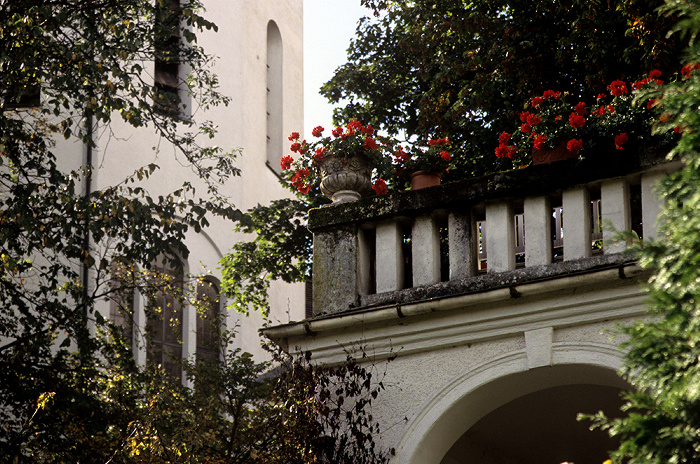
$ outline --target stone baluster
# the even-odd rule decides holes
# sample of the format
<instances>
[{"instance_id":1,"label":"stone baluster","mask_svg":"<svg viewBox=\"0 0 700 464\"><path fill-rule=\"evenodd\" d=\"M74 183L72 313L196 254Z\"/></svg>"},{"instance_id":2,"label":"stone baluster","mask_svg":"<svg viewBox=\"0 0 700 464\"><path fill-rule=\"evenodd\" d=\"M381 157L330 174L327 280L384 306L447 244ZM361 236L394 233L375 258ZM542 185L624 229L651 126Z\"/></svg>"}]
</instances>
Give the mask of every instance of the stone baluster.
<instances>
[{"instance_id":1,"label":"stone baluster","mask_svg":"<svg viewBox=\"0 0 700 464\"><path fill-rule=\"evenodd\" d=\"M370 236L376 232L369 226L367 225L358 229L357 252L357 266L358 278L357 287L359 295L368 295L371 290L371 278L374 277L370 274L371 266L371 261L373 258L369 240Z\"/></svg>"},{"instance_id":2,"label":"stone baluster","mask_svg":"<svg viewBox=\"0 0 700 464\"><path fill-rule=\"evenodd\" d=\"M509 270L515 269L515 238L514 213L511 205L504 202L486 204L486 239L488 254L487 268L489 273L501 272Z\"/></svg>"},{"instance_id":3,"label":"stone baluster","mask_svg":"<svg viewBox=\"0 0 700 464\"><path fill-rule=\"evenodd\" d=\"M591 256L591 214L590 195L587 189L581 186L566 190L562 193L563 219L562 217L563 227L564 257L566 261L583 258Z\"/></svg>"},{"instance_id":4,"label":"stone baluster","mask_svg":"<svg viewBox=\"0 0 700 464\"><path fill-rule=\"evenodd\" d=\"M477 269L477 242L478 240L475 228L475 223L472 219L472 213L468 212L451 212L448 217L448 232L449 258L450 280L459 279L469 277L476 275Z\"/></svg>"},{"instance_id":5,"label":"stone baluster","mask_svg":"<svg viewBox=\"0 0 700 464\"><path fill-rule=\"evenodd\" d=\"M613 179L602 183L601 188L601 208L603 224L603 249L606 254L623 252L625 248L625 242L615 242L614 237L618 232L631 230L630 192L628 183L623 179Z\"/></svg>"},{"instance_id":6,"label":"stone baluster","mask_svg":"<svg viewBox=\"0 0 700 464\"><path fill-rule=\"evenodd\" d=\"M652 239L657 237L657 231L658 221L661 210L662 199L660 199L656 193L654 186L667 174L663 171L654 171L642 175L641 180L641 192L643 228L642 233L644 239Z\"/></svg>"},{"instance_id":7,"label":"stone baluster","mask_svg":"<svg viewBox=\"0 0 700 464\"><path fill-rule=\"evenodd\" d=\"M401 289L404 281L403 248L402 250L403 237L401 227L397 220L390 220L378 224L376 228L376 289L377 293L393 291Z\"/></svg>"},{"instance_id":8,"label":"stone baluster","mask_svg":"<svg viewBox=\"0 0 700 464\"><path fill-rule=\"evenodd\" d=\"M552 237L551 226L552 212L551 203L548 197L540 196L542 197L529 197L524 200L525 251L525 267L551 264L552 260Z\"/></svg>"},{"instance_id":9,"label":"stone baluster","mask_svg":"<svg viewBox=\"0 0 700 464\"><path fill-rule=\"evenodd\" d=\"M429 285L440 281L440 245L438 225L432 216L426 215L417 217L414 222L412 229L412 262L413 286Z\"/></svg>"}]
</instances>

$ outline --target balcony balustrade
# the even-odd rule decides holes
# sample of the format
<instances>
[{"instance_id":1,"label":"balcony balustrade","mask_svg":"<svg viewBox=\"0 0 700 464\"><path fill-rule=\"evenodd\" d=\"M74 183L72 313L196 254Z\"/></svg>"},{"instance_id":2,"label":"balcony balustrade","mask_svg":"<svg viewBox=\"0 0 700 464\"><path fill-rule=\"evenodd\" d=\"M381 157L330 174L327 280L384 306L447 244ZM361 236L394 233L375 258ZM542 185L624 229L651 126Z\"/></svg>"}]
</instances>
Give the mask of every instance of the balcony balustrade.
<instances>
[{"instance_id":1,"label":"balcony balustrade","mask_svg":"<svg viewBox=\"0 0 700 464\"><path fill-rule=\"evenodd\" d=\"M617 231L633 231L643 238L655 237L660 204L654 193L653 184L676 167L657 156L628 156L619 162L607 164L570 160L453 183L427 189L364 199L358 202L322 208L310 211L309 228L314 234L313 314L317 317L389 304L398 304L488 290L619 266L633 259L623 254L625 244L614 240Z\"/></svg>"}]
</instances>

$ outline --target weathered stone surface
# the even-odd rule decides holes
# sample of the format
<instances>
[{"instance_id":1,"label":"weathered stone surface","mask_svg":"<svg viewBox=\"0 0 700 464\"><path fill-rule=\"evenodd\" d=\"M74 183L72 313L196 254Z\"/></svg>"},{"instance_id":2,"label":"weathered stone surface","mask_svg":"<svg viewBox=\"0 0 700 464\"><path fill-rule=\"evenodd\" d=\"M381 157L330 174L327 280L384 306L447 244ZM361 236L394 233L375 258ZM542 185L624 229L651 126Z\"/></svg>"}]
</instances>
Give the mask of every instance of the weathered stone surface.
<instances>
[{"instance_id":1,"label":"weathered stone surface","mask_svg":"<svg viewBox=\"0 0 700 464\"><path fill-rule=\"evenodd\" d=\"M508 288L527 283L555 279L561 277L588 273L606 269L621 268L635 261L622 253L613 255L602 255L589 258L566 262L560 262L547 265L524 268L493 274L486 274L424 286L379 294L365 295L360 299L358 307L369 307L412 302L431 299L451 297L462 294L474 293L501 288ZM517 293L511 296L517 298Z\"/></svg>"},{"instance_id":2,"label":"weathered stone surface","mask_svg":"<svg viewBox=\"0 0 700 464\"><path fill-rule=\"evenodd\" d=\"M358 281L357 262L358 248L356 227L350 226L345 226L322 232L317 232L314 236L314 252L313 256L314 268L313 299L314 316L345 311L352 307L357 305Z\"/></svg>"}]
</instances>

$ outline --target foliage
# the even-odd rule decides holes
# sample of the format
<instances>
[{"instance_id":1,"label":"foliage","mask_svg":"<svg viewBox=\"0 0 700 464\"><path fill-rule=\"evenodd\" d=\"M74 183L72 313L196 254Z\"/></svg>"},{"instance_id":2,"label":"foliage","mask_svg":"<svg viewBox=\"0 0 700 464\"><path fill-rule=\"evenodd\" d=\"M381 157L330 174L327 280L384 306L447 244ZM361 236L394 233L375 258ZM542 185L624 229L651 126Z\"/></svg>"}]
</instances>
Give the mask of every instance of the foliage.
<instances>
[{"instance_id":1,"label":"foliage","mask_svg":"<svg viewBox=\"0 0 700 464\"><path fill-rule=\"evenodd\" d=\"M273 201L268 205L259 205L247 212L250 222L237 226L236 231L255 235L252 240L237 242L221 261L221 269L222 275L221 290L229 296L229 307L239 312L259 311L266 316L269 312L268 291L271 280L280 280L290 283L303 281L309 278L311 271L311 263L312 235L305 226L306 213L312 203L298 199L282 199ZM316 185L313 190L316 201L322 201Z\"/></svg>"},{"instance_id":2,"label":"foliage","mask_svg":"<svg viewBox=\"0 0 700 464\"><path fill-rule=\"evenodd\" d=\"M529 96L540 94L548 89L557 89L568 94L573 101L593 99L599 89L615 79L629 80L658 68L666 75L678 68L678 47L676 39L664 36L673 19L659 16L655 10L664 1L618 0L611 1L571 0L554 2L547 0L480 0L474 1L430 0L363 0L382 15L373 20L365 19L358 25L357 33L348 50L348 60L322 88L322 92L333 104L346 100L347 104L335 113L338 120L360 119L389 134L401 134L408 140L425 139L432 134L441 134L450 140L457 165L450 173L450 178L487 174L509 166L509 161L493 158L493 141L516 120Z\"/></svg>"},{"instance_id":3,"label":"foliage","mask_svg":"<svg viewBox=\"0 0 700 464\"><path fill-rule=\"evenodd\" d=\"M625 418L612 420L599 415L594 423L621 439L621 446L613 455L613 462L648 463L697 462L700 458L697 431L700 427L700 362L700 222L700 193L697 187L700 183L700 116L697 111L700 100L700 76L695 72L700 66L700 49L696 36L700 29L700 11L698 2L679 2L668 0L663 12L681 18L674 31L690 43L685 58L688 64L683 69L683 79L665 86L654 94L644 96L657 97L663 115L657 127L658 133L681 132L680 137L670 156L683 162L683 168L663 180L659 187L659 195L664 201L660 233L661 239L636 243L635 253L644 267L652 269L653 274L649 282L650 318L624 329L630 338L625 347L629 350L625 362L625 371L636 391L626 395Z\"/></svg>"},{"instance_id":4,"label":"foliage","mask_svg":"<svg viewBox=\"0 0 700 464\"><path fill-rule=\"evenodd\" d=\"M582 157L599 153L607 148L641 150L648 149L663 142L657 137L653 137L651 132L658 119L654 106L656 99L641 99L633 97L632 90L642 90L653 91L663 84L660 70L653 70L649 76L629 84L617 79L607 86L609 95L600 92L593 105L589 105L584 101L580 101L574 105L566 100L567 95L558 91L548 90L526 103L525 111L519 114L519 126L512 134L505 132L499 136L499 144L495 151L496 157L512 159L515 166L522 166L530 164L532 151L555 147L560 144L564 144L568 150L577 153Z\"/></svg>"},{"instance_id":5,"label":"foliage","mask_svg":"<svg viewBox=\"0 0 700 464\"><path fill-rule=\"evenodd\" d=\"M162 377L157 377L141 392L139 410L129 425L127 442L113 457L113 462L176 463L194 462L209 463L273 463L286 464L318 462L349 463L383 463L388 457L380 453L373 440L379 430L371 419L371 402L385 387L372 368L366 369L350 359L336 367L321 367L313 365L304 357L294 359L280 351L273 351L273 362L255 362L249 354L230 349L222 359L187 364L188 374L195 384L195 388L181 387ZM222 350L233 342L229 331L222 334Z\"/></svg>"},{"instance_id":6,"label":"foliage","mask_svg":"<svg viewBox=\"0 0 700 464\"><path fill-rule=\"evenodd\" d=\"M89 462L103 456L115 436L127 429L130 406L134 404L133 363L124 344L92 334L116 331L95 308L102 299L117 301L123 292L136 290L149 297L172 285L153 265L168 269L188 255L184 234L205 228L213 216L233 221L243 217L218 190L220 183L239 173L233 165L234 154L201 143L214 135L214 125L192 119L179 94L189 93L200 109L226 103L208 66L211 59L196 43L196 33L216 27L202 17L200 2L124 0L105 2L54 0L41 2L20 0L0 3L0 36L3 44L0 62L0 325L0 457L37 462ZM173 186L172 192L154 198L144 187L160 168L155 164L135 166L132 175L96 190L91 158L98 132L108 137L113 122L132 128L155 131L162 146L173 147L179 162L192 168L196 182ZM177 92L153 85L154 49L191 71ZM131 270L123 285L113 286L114 262L127 263ZM100 156L119 156L101 145ZM62 148L71 145L76 160ZM207 192L196 192L194 184L203 185ZM80 161L84 150L87 162Z\"/></svg>"},{"instance_id":7,"label":"foliage","mask_svg":"<svg viewBox=\"0 0 700 464\"><path fill-rule=\"evenodd\" d=\"M274 351L272 362L255 362L250 355L239 350L228 350L223 358L184 364L194 388L182 386L160 369L150 366L146 369L135 366L128 347L122 346L109 352L108 362L103 368L94 370L83 391L60 389L64 384L46 386L46 393L40 396L33 407L31 417L24 425L26 438L21 448L4 448L0 462L47 462L180 463L273 463L286 464L318 462L379 464L388 461L386 454L379 451L374 441L379 432L371 416L372 401L384 388L381 373L371 366L367 368L350 359L334 367L313 365L304 357L294 359L279 351ZM222 351L233 344L232 332L223 331L219 339ZM114 326L114 338L125 341Z\"/></svg>"}]
</instances>

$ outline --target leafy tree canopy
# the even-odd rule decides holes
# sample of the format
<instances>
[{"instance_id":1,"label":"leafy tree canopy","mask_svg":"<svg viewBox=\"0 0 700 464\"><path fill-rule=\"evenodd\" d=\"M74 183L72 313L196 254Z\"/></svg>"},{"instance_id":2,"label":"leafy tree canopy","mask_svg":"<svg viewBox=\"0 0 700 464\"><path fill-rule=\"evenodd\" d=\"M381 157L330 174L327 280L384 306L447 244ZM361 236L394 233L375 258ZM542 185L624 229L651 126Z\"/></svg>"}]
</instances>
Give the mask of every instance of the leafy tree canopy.
<instances>
[{"instance_id":1,"label":"leafy tree canopy","mask_svg":"<svg viewBox=\"0 0 700 464\"><path fill-rule=\"evenodd\" d=\"M462 178L502 169L492 154L498 134L509 128L527 99L548 89L554 89L590 99L616 79L634 80L653 69L661 69L665 74L678 70L678 40L665 37L672 20L655 11L664 1L614 0L573 0L561 1L479 0L470 2L446 0L364 0L379 16L376 20L362 19L348 51L348 60L322 88L321 93L334 103L347 99L349 103L334 114L339 121L355 118L391 133L402 133L407 137L447 136L457 148L460 166L451 174Z\"/></svg>"},{"instance_id":2,"label":"leafy tree canopy","mask_svg":"<svg viewBox=\"0 0 700 464\"><path fill-rule=\"evenodd\" d=\"M188 119L181 96L188 92L200 108L226 103L208 66L211 59L196 43L196 33L216 27L202 16L199 1L141 0L95 1L71 0L17 0L0 2L0 167L0 412L0 456L4 459L28 459L33 462L84 461L110 427L124 427L105 389L116 388L117 376L135 374L122 364L128 353L110 334L109 325L95 308L98 301L137 289L150 296L168 286L167 280L147 271L156 260L186 257L185 232L206 227L212 215L235 221L243 216L218 191L219 183L238 173L232 163L234 155L199 143L213 135L213 124ZM97 128L104 134L115 120L134 128L150 127L159 136L161 144L174 147L207 192L195 192L193 184L174 185L171 193L152 197L141 183L158 172L157 164L134 166L134 173L121 181L97 190L91 181L93 165L80 161L83 148L88 154L95 145ZM174 91L153 84L154 60L180 64L191 72ZM114 286L113 263L129 263L129 278ZM62 412L40 422L36 410L50 401ZM103 148L100 156L119 156L119 152ZM67 454L52 458L58 450Z\"/></svg>"}]
</instances>

